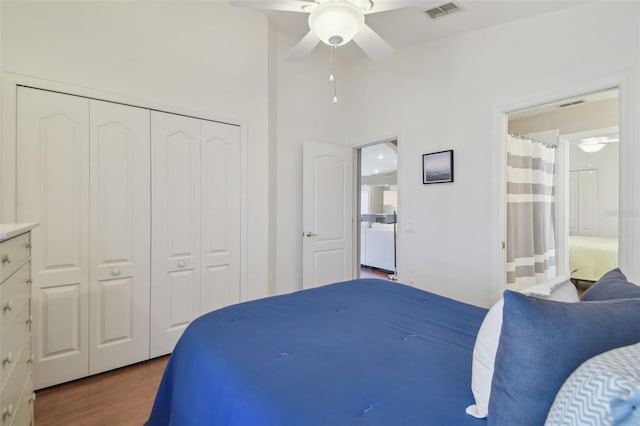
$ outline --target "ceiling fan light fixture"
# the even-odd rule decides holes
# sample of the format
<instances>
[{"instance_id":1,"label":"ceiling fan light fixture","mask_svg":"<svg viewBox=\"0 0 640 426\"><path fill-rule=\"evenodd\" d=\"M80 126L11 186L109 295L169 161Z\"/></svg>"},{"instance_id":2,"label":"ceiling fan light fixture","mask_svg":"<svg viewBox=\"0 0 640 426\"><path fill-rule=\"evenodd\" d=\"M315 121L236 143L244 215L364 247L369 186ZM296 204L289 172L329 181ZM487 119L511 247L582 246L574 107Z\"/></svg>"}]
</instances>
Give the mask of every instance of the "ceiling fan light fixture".
<instances>
[{"instance_id":1,"label":"ceiling fan light fixture","mask_svg":"<svg viewBox=\"0 0 640 426\"><path fill-rule=\"evenodd\" d=\"M320 5L310 13L308 22L310 28L324 43L335 47L344 45L353 39L364 23L364 16L362 11L349 3L342 1L330 1Z\"/></svg>"},{"instance_id":2,"label":"ceiling fan light fixture","mask_svg":"<svg viewBox=\"0 0 640 426\"><path fill-rule=\"evenodd\" d=\"M606 143L590 141L585 141L587 142L581 142L577 145L581 150L587 153L594 153L599 151L604 148L605 144Z\"/></svg>"}]
</instances>

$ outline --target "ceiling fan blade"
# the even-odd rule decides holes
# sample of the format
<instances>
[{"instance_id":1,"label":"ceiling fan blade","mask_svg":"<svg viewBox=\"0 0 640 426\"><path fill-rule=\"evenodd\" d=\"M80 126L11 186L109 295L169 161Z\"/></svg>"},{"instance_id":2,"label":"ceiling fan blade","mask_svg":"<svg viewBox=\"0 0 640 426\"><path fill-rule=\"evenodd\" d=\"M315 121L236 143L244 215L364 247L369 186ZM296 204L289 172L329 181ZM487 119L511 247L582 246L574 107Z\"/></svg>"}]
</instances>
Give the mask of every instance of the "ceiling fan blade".
<instances>
[{"instance_id":1,"label":"ceiling fan blade","mask_svg":"<svg viewBox=\"0 0 640 426\"><path fill-rule=\"evenodd\" d=\"M373 7L365 14L369 14L381 12L389 10L398 9L409 7L415 7L424 6L428 3L423 0L373 0Z\"/></svg>"},{"instance_id":2,"label":"ceiling fan blade","mask_svg":"<svg viewBox=\"0 0 640 426\"><path fill-rule=\"evenodd\" d=\"M286 58L286 60L300 60L304 58L310 54L320 41L320 38L314 33L310 31L289 53Z\"/></svg>"},{"instance_id":3,"label":"ceiling fan blade","mask_svg":"<svg viewBox=\"0 0 640 426\"><path fill-rule=\"evenodd\" d=\"M315 1L309 0L230 0L230 3L235 6L274 10L282 11L301 12L308 12L308 8L316 5Z\"/></svg>"},{"instance_id":4,"label":"ceiling fan blade","mask_svg":"<svg viewBox=\"0 0 640 426\"><path fill-rule=\"evenodd\" d=\"M364 24L353 39L364 52L375 61L380 61L392 55L394 51L393 47L390 45L369 27L365 24Z\"/></svg>"}]
</instances>

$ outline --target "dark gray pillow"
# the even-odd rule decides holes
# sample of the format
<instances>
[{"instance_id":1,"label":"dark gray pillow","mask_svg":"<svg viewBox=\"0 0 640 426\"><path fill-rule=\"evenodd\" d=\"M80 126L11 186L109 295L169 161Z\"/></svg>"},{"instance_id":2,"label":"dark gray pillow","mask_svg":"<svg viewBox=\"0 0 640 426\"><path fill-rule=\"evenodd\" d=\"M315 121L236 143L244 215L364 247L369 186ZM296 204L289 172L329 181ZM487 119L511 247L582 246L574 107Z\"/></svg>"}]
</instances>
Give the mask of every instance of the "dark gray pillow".
<instances>
[{"instance_id":1,"label":"dark gray pillow","mask_svg":"<svg viewBox=\"0 0 640 426\"><path fill-rule=\"evenodd\" d=\"M634 284L628 281L626 277L618 267L608 272L604 275L584 293L580 300L585 301L595 301L632 298L640 298L640 286Z\"/></svg>"}]
</instances>

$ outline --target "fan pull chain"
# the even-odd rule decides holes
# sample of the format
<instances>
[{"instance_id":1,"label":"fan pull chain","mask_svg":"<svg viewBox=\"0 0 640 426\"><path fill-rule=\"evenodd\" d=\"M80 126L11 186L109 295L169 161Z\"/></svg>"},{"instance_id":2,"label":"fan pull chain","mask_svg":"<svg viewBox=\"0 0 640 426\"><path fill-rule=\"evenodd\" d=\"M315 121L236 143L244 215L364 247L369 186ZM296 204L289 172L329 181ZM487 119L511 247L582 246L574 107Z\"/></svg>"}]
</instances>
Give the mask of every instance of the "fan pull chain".
<instances>
[{"instance_id":1,"label":"fan pull chain","mask_svg":"<svg viewBox=\"0 0 640 426\"><path fill-rule=\"evenodd\" d=\"M335 70L336 54L335 52L337 48L337 46L331 46L330 51L331 49L331 72L329 78L329 82L333 84L334 94L332 101L335 105L338 101L337 92L337 82L335 76Z\"/></svg>"}]
</instances>

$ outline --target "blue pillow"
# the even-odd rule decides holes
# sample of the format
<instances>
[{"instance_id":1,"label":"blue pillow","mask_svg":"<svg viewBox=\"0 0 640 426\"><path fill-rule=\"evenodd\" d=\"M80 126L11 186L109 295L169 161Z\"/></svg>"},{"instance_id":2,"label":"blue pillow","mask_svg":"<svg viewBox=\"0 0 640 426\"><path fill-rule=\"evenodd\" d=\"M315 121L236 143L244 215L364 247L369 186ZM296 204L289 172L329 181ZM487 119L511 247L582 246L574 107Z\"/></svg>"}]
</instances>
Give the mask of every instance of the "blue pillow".
<instances>
[{"instance_id":1,"label":"blue pillow","mask_svg":"<svg viewBox=\"0 0 640 426\"><path fill-rule=\"evenodd\" d=\"M628 281L626 277L618 267L608 272L604 275L584 293L580 300L585 301L605 300L631 298L640 298L640 287Z\"/></svg>"},{"instance_id":2,"label":"blue pillow","mask_svg":"<svg viewBox=\"0 0 640 426\"><path fill-rule=\"evenodd\" d=\"M490 396L488 426L539 426L543 424L554 399L566 378L584 361L607 350L640 342L640 299L625 299L591 302L569 303L550 301L526 296L516 292L505 291L502 329L495 361L494 374Z\"/></svg>"}]
</instances>

